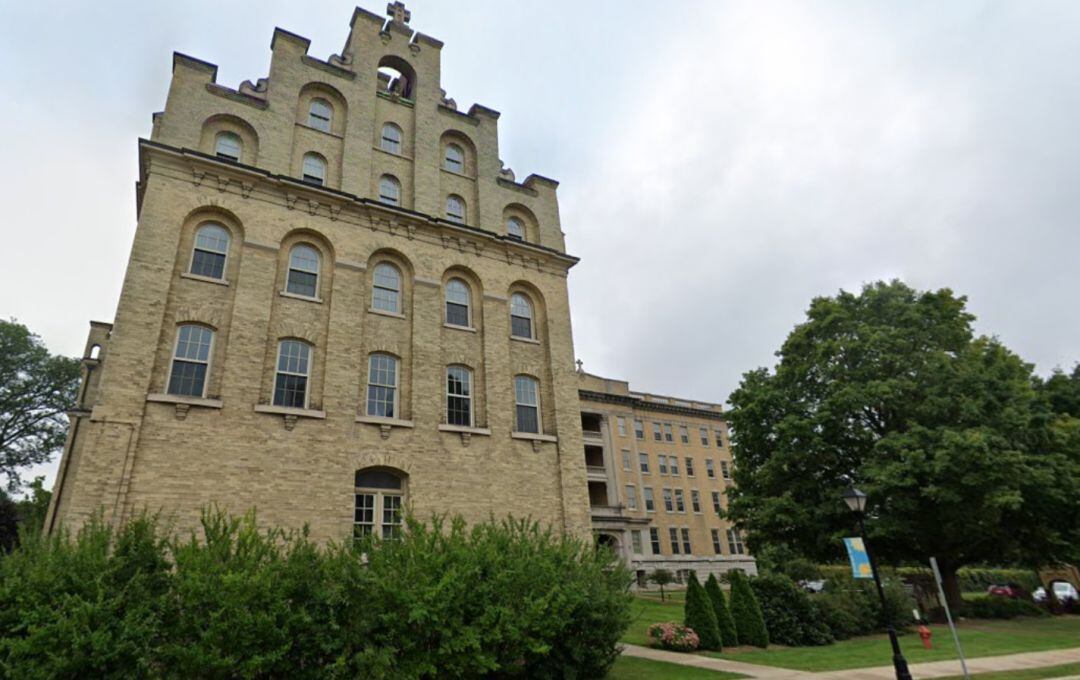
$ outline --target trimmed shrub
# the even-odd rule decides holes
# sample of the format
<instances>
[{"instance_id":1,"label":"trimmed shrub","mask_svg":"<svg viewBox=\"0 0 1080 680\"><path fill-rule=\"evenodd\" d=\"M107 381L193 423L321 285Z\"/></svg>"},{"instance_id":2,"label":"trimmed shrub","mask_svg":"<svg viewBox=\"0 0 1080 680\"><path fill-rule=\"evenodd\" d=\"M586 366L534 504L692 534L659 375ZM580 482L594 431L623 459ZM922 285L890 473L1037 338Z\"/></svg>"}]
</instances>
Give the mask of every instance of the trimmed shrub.
<instances>
[{"instance_id":1,"label":"trimmed shrub","mask_svg":"<svg viewBox=\"0 0 1080 680\"><path fill-rule=\"evenodd\" d=\"M965 567L958 570L957 575L961 591L985 593L991 585L1015 583L1031 593L1041 585L1037 573L1031 569ZM903 567L897 568L881 567L882 576L908 579L919 576L932 578L930 569L925 567ZM850 578L851 572L850 567L845 565L819 565L818 569L824 578Z\"/></svg>"},{"instance_id":2,"label":"trimmed shrub","mask_svg":"<svg viewBox=\"0 0 1080 680\"><path fill-rule=\"evenodd\" d=\"M684 622L687 627L695 631L699 638L699 648L718 651L722 649L722 640L715 612L707 594L694 573L690 573L684 607Z\"/></svg>"},{"instance_id":3,"label":"trimmed shrub","mask_svg":"<svg viewBox=\"0 0 1080 680\"><path fill-rule=\"evenodd\" d=\"M401 539L318 546L305 533L259 529L252 514L239 519L206 512L201 535L172 540L152 518L141 518L115 532L93 521L75 536L33 539L0 561L0 677L108 677L387 678L525 676L532 678L602 677L618 655L617 640L629 622L629 574L609 553L541 529L534 523L510 520L468 527L459 519L422 524L409 518Z\"/></svg>"},{"instance_id":4,"label":"trimmed shrub","mask_svg":"<svg viewBox=\"0 0 1080 680\"><path fill-rule=\"evenodd\" d=\"M818 646L832 644L834 639L828 627L821 619L819 610L812 604L807 594L788 577L777 574L756 577L750 580L750 585L761 607L770 642L790 646Z\"/></svg>"},{"instance_id":5,"label":"trimmed shrub","mask_svg":"<svg viewBox=\"0 0 1080 680\"><path fill-rule=\"evenodd\" d=\"M824 592L809 598L835 639L840 640L884 630L884 626L880 602L874 583L870 580L856 580L848 576L827 579ZM883 586L888 614L895 628L900 632L913 624L912 612L915 604L902 585L894 580L886 580Z\"/></svg>"},{"instance_id":6,"label":"trimmed shrub","mask_svg":"<svg viewBox=\"0 0 1080 680\"><path fill-rule=\"evenodd\" d=\"M767 647L769 642L769 636L760 606L745 574L738 570L728 571L728 577L731 584L731 592L730 607L740 645L751 645L763 648Z\"/></svg>"},{"instance_id":7,"label":"trimmed shrub","mask_svg":"<svg viewBox=\"0 0 1080 680\"><path fill-rule=\"evenodd\" d=\"M686 652L692 652L699 648L699 637L695 631L683 625L673 622L651 624L648 631L651 646L673 651Z\"/></svg>"},{"instance_id":8,"label":"trimmed shrub","mask_svg":"<svg viewBox=\"0 0 1080 680\"><path fill-rule=\"evenodd\" d=\"M1047 616L1047 611L1032 602L1023 600L997 596L981 596L964 601L961 611L961 615L971 618L996 619L1011 619L1020 616Z\"/></svg>"},{"instance_id":9,"label":"trimmed shrub","mask_svg":"<svg viewBox=\"0 0 1080 680\"><path fill-rule=\"evenodd\" d=\"M710 574L704 586L706 592L714 609L721 637L722 645L727 646L738 646L738 639L734 621L722 590L714 574Z\"/></svg>"}]
</instances>

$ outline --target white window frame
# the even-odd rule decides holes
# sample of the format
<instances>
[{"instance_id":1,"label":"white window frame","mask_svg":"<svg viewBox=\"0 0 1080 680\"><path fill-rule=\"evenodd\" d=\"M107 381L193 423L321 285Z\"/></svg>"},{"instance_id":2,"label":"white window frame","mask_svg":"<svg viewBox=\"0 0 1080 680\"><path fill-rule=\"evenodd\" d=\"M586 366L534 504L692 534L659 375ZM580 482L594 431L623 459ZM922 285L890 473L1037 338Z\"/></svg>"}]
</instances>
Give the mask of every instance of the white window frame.
<instances>
[{"instance_id":1,"label":"white window frame","mask_svg":"<svg viewBox=\"0 0 1080 680\"><path fill-rule=\"evenodd\" d=\"M688 555L693 555L692 544L690 538L689 528L685 527L681 527L681 532L683 543L682 547L683 549L683 554Z\"/></svg>"},{"instance_id":2,"label":"white window frame","mask_svg":"<svg viewBox=\"0 0 1080 680\"><path fill-rule=\"evenodd\" d=\"M655 499L653 487L643 486L643 506L646 512L655 512L656 510Z\"/></svg>"},{"instance_id":3,"label":"white window frame","mask_svg":"<svg viewBox=\"0 0 1080 680\"><path fill-rule=\"evenodd\" d=\"M316 186L326 186L326 178L328 165L326 159L319 154L314 152L306 152L302 158L301 179L307 183ZM311 171L318 169L318 175Z\"/></svg>"},{"instance_id":4,"label":"white window frame","mask_svg":"<svg viewBox=\"0 0 1080 680\"><path fill-rule=\"evenodd\" d=\"M667 455L658 455L658 467L657 465L659 475L668 475Z\"/></svg>"},{"instance_id":5,"label":"white window frame","mask_svg":"<svg viewBox=\"0 0 1080 680\"><path fill-rule=\"evenodd\" d=\"M401 195L402 190L400 181L395 176L388 174L384 174L380 176L378 186L378 199L381 203L398 207L402 206ZM385 191L388 187L393 189L393 195Z\"/></svg>"},{"instance_id":6,"label":"white window frame","mask_svg":"<svg viewBox=\"0 0 1080 680\"><path fill-rule=\"evenodd\" d=\"M514 376L514 397L515 401L514 422L515 432L521 433L540 434L544 432L542 417L540 385L540 381L533 376L526 374L518 374ZM537 432L530 432L526 430L521 430L519 426L518 407L529 407L534 408L536 413ZM535 400L536 404L530 404L519 401L518 385L517 381L521 378L528 379L534 387Z\"/></svg>"},{"instance_id":7,"label":"white window frame","mask_svg":"<svg viewBox=\"0 0 1080 680\"><path fill-rule=\"evenodd\" d=\"M391 122L385 122L382 127L380 134L380 150L396 155L401 155L401 151L403 144L403 131L399 126ZM388 130L394 133L390 136L386 135ZM394 148L387 148L391 146Z\"/></svg>"},{"instance_id":8,"label":"white window frame","mask_svg":"<svg viewBox=\"0 0 1080 680\"><path fill-rule=\"evenodd\" d=\"M672 476L680 476L679 467L679 461L678 456L672 454L669 458L668 463L669 471Z\"/></svg>"},{"instance_id":9,"label":"white window frame","mask_svg":"<svg viewBox=\"0 0 1080 680\"><path fill-rule=\"evenodd\" d=\"M402 303L403 291L401 270L394 264L388 261L379 261L372 270L372 292L371 305L373 310L395 314L402 314ZM396 288L391 287L388 281L379 281L381 271L392 271L396 279ZM381 305L386 303L380 302L378 296L380 291L385 295L390 295L393 302L393 308L389 309Z\"/></svg>"},{"instance_id":10,"label":"white window frame","mask_svg":"<svg viewBox=\"0 0 1080 680\"><path fill-rule=\"evenodd\" d=\"M695 477L694 460L692 456L686 456L684 461L687 477L691 478Z\"/></svg>"},{"instance_id":11,"label":"white window frame","mask_svg":"<svg viewBox=\"0 0 1080 680\"><path fill-rule=\"evenodd\" d=\"M732 474L731 467L728 461L724 460L720 460L721 478L726 481L732 481Z\"/></svg>"},{"instance_id":12,"label":"white window frame","mask_svg":"<svg viewBox=\"0 0 1080 680\"><path fill-rule=\"evenodd\" d=\"M649 457L648 453L644 452L638 452L638 460L640 472L643 474L650 474L649 463Z\"/></svg>"},{"instance_id":13,"label":"white window frame","mask_svg":"<svg viewBox=\"0 0 1080 680\"><path fill-rule=\"evenodd\" d=\"M368 355L367 382L367 389L365 393L365 412L368 417L392 419L401 419L400 404L401 360L394 355L384 352L373 352ZM373 401L371 397L371 387L392 390L391 411L390 415L381 414L373 412ZM373 382L375 372L373 364L376 357L384 357L390 359L393 363L393 384ZM383 399L378 403L384 403Z\"/></svg>"},{"instance_id":14,"label":"white window frame","mask_svg":"<svg viewBox=\"0 0 1080 680\"><path fill-rule=\"evenodd\" d=\"M333 105L325 99L317 97L309 101L308 112L308 119L307 123L308 127L328 133L331 133L333 119L334 109ZM315 107L325 107L325 113L321 111L317 112Z\"/></svg>"},{"instance_id":15,"label":"white window frame","mask_svg":"<svg viewBox=\"0 0 1080 680\"><path fill-rule=\"evenodd\" d=\"M453 425L467 427L474 427L475 419L475 411L473 397L474 388L473 383L473 372L469 367L462 364L450 364L446 370L446 392L445 397L446 423ZM468 423L450 423L450 402L451 398L464 400L468 411ZM451 392L450 376L451 372L456 370L464 373L466 394L455 394Z\"/></svg>"},{"instance_id":16,"label":"white window frame","mask_svg":"<svg viewBox=\"0 0 1080 680\"><path fill-rule=\"evenodd\" d=\"M511 329L511 336L517 338L531 340L536 340L535 306L530 297L524 293L520 292L515 292L511 294L510 305ZM530 334L528 336L515 334L513 321L514 317L529 320L529 330ZM524 316L519 312L528 311L528 316ZM524 301L525 305L523 307L519 301Z\"/></svg>"},{"instance_id":17,"label":"white window frame","mask_svg":"<svg viewBox=\"0 0 1080 680\"><path fill-rule=\"evenodd\" d=\"M224 130L217 133L215 137L215 156L219 158L223 158L237 162L241 161L243 150L243 140L239 134L230 130ZM224 139L230 139L235 140L236 152L235 156L226 153L222 153L222 143Z\"/></svg>"},{"instance_id":18,"label":"white window frame","mask_svg":"<svg viewBox=\"0 0 1080 680\"><path fill-rule=\"evenodd\" d=\"M276 406L307 409L310 402L311 390L311 370L313 361L314 347L306 341L295 338L287 338L279 340L275 363L275 370L271 403ZM304 394L303 405L299 407L277 403L277 390L278 378L282 375L304 377ZM286 343L294 343L306 349L306 356L304 360L306 367L306 372L285 370L281 369L282 352Z\"/></svg>"},{"instance_id":19,"label":"white window frame","mask_svg":"<svg viewBox=\"0 0 1080 680\"><path fill-rule=\"evenodd\" d=\"M222 281L226 280L226 275L229 262L229 250L231 246L231 232L223 225L217 222L206 222L199 225L195 231L190 262L189 261L188 273L195 275ZM195 260L195 256L198 251L224 256L222 267L222 272L220 277L212 277L205 274L198 274L193 271ZM200 235L205 231L214 228L220 229L225 235L225 242L223 251L213 250L207 247L200 247L199 242Z\"/></svg>"},{"instance_id":20,"label":"white window frame","mask_svg":"<svg viewBox=\"0 0 1080 680\"><path fill-rule=\"evenodd\" d=\"M684 444L689 444L689 430L686 425L680 424L679 429L680 441Z\"/></svg>"},{"instance_id":21,"label":"white window frame","mask_svg":"<svg viewBox=\"0 0 1080 680\"><path fill-rule=\"evenodd\" d=\"M675 508L676 513L686 513L685 497L684 490L680 488L673 489Z\"/></svg>"},{"instance_id":22,"label":"white window frame","mask_svg":"<svg viewBox=\"0 0 1080 680\"><path fill-rule=\"evenodd\" d=\"M627 508L631 510L637 510L637 502L635 486L632 484L627 484L625 488L626 492Z\"/></svg>"},{"instance_id":23,"label":"white window frame","mask_svg":"<svg viewBox=\"0 0 1080 680\"><path fill-rule=\"evenodd\" d=\"M712 499L711 497L714 512L719 516L722 511L722 503L721 496L719 491L712 491Z\"/></svg>"},{"instance_id":24,"label":"white window frame","mask_svg":"<svg viewBox=\"0 0 1080 680\"><path fill-rule=\"evenodd\" d=\"M705 466L708 479L716 479L716 474L712 458L705 458Z\"/></svg>"},{"instance_id":25,"label":"white window frame","mask_svg":"<svg viewBox=\"0 0 1080 680\"><path fill-rule=\"evenodd\" d=\"M353 533L354 540L365 534L377 536L381 540L391 540L396 539L404 528L403 518L407 492L406 481L401 475L393 474L400 480L400 486L398 490L374 487L354 486L354 500ZM359 501L361 496L371 498L371 522L357 521L356 512L359 508ZM388 509L396 510L396 521L388 522L386 514L388 503L397 507ZM367 531L357 529L359 527L368 527Z\"/></svg>"},{"instance_id":26,"label":"white window frame","mask_svg":"<svg viewBox=\"0 0 1080 680\"><path fill-rule=\"evenodd\" d=\"M620 437L627 437L626 422L625 417L621 416L616 417L617 426L617 430Z\"/></svg>"},{"instance_id":27,"label":"white window frame","mask_svg":"<svg viewBox=\"0 0 1080 680\"><path fill-rule=\"evenodd\" d=\"M676 527L669 527L669 539L672 549L672 554L676 555L680 554L679 529Z\"/></svg>"},{"instance_id":28,"label":"white window frame","mask_svg":"<svg viewBox=\"0 0 1080 680\"><path fill-rule=\"evenodd\" d=\"M719 532L719 529L713 528L711 530L711 536L714 550L716 555L722 555L722 545Z\"/></svg>"},{"instance_id":29,"label":"white window frame","mask_svg":"<svg viewBox=\"0 0 1080 680\"><path fill-rule=\"evenodd\" d=\"M203 324L193 323L182 323L177 326L165 388L166 393L182 396L205 398L207 393L210 377L216 333L214 329ZM189 363L205 365L202 389L199 395L183 395L170 392L171 382L177 360ZM179 349L181 330L187 327L195 328L207 331L210 335L207 351L207 356L204 361L197 358L180 358L176 356Z\"/></svg>"},{"instance_id":30,"label":"white window frame","mask_svg":"<svg viewBox=\"0 0 1080 680\"><path fill-rule=\"evenodd\" d=\"M450 221L459 224L465 224L467 216L465 199L456 194L451 194L446 197L445 208L446 218Z\"/></svg>"},{"instance_id":31,"label":"white window frame","mask_svg":"<svg viewBox=\"0 0 1080 680\"><path fill-rule=\"evenodd\" d=\"M674 512L674 496L671 488L662 488L662 494L665 512L670 514Z\"/></svg>"},{"instance_id":32,"label":"white window frame","mask_svg":"<svg viewBox=\"0 0 1080 680\"><path fill-rule=\"evenodd\" d=\"M650 541L650 546L653 555L662 555L662 548L661 539L659 533L659 528L655 527L649 527Z\"/></svg>"},{"instance_id":33,"label":"white window frame","mask_svg":"<svg viewBox=\"0 0 1080 680\"><path fill-rule=\"evenodd\" d=\"M467 282L460 278L455 277L448 280L444 292L444 308L445 322L449 325L464 328L473 328L472 320L471 287ZM457 324L450 321L450 316L449 312L451 304L465 307L465 324ZM464 295L463 300L451 300L452 295L463 293ZM457 291L455 294L455 287L457 287Z\"/></svg>"},{"instance_id":34,"label":"white window frame","mask_svg":"<svg viewBox=\"0 0 1080 680\"><path fill-rule=\"evenodd\" d=\"M635 529L631 531L632 552L636 555L643 555L643 546L641 530Z\"/></svg>"},{"instance_id":35,"label":"white window frame","mask_svg":"<svg viewBox=\"0 0 1080 680\"><path fill-rule=\"evenodd\" d=\"M512 238L524 241L526 240L527 231L524 223L519 217L511 216L507 219L506 226L507 235Z\"/></svg>"},{"instance_id":36,"label":"white window frame","mask_svg":"<svg viewBox=\"0 0 1080 680\"><path fill-rule=\"evenodd\" d=\"M702 508L700 500L700 494L699 490L695 489L691 489L690 495L691 507L692 511L697 514L702 514Z\"/></svg>"},{"instance_id":37,"label":"white window frame","mask_svg":"<svg viewBox=\"0 0 1080 680\"><path fill-rule=\"evenodd\" d=\"M729 549L729 553L733 555L745 555L745 545L739 532L732 528L727 528L727 534Z\"/></svg>"},{"instance_id":38,"label":"white window frame","mask_svg":"<svg viewBox=\"0 0 1080 680\"><path fill-rule=\"evenodd\" d=\"M621 450L622 455L623 471L631 471L633 470L631 454L631 450L626 449Z\"/></svg>"},{"instance_id":39,"label":"white window frame","mask_svg":"<svg viewBox=\"0 0 1080 680\"><path fill-rule=\"evenodd\" d=\"M640 419L634 419L634 425L635 439L639 441L645 441L645 434L644 421Z\"/></svg>"},{"instance_id":40,"label":"white window frame","mask_svg":"<svg viewBox=\"0 0 1080 680\"><path fill-rule=\"evenodd\" d=\"M707 427L700 427L699 430L700 441L702 446L709 447L710 443L709 431Z\"/></svg>"},{"instance_id":41,"label":"white window frame","mask_svg":"<svg viewBox=\"0 0 1080 680\"><path fill-rule=\"evenodd\" d=\"M443 169L459 174L465 174L466 162L466 156L464 148L460 145L454 142L446 143L443 156ZM450 156L453 152L457 157L453 158ZM451 167L456 164L458 167Z\"/></svg>"}]
</instances>

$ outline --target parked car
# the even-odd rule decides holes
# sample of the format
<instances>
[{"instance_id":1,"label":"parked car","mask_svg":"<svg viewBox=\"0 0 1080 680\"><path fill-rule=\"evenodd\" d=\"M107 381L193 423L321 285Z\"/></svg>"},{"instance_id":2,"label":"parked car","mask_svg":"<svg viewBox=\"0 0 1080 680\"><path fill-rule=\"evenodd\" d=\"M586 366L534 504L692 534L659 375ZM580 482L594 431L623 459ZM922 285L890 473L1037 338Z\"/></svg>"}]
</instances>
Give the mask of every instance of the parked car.
<instances>
[{"instance_id":1,"label":"parked car","mask_svg":"<svg viewBox=\"0 0 1080 680\"><path fill-rule=\"evenodd\" d=\"M988 595L1006 597L1014 599L1019 599L1024 597L1023 589L1018 584L1012 583L1001 585L1001 584L989 586L987 591Z\"/></svg>"},{"instance_id":2,"label":"parked car","mask_svg":"<svg viewBox=\"0 0 1080 680\"><path fill-rule=\"evenodd\" d=\"M824 591L825 587L825 580L803 580L798 583L806 592L813 593L820 593Z\"/></svg>"},{"instance_id":3,"label":"parked car","mask_svg":"<svg viewBox=\"0 0 1080 680\"><path fill-rule=\"evenodd\" d=\"M1064 581L1055 581L1052 585L1055 598L1060 602L1071 599L1074 600L1080 600L1080 594L1075 586L1068 582ZM1033 592L1033 599L1037 602L1043 602L1046 598L1046 592L1044 588L1040 587Z\"/></svg>"}]
</instances>

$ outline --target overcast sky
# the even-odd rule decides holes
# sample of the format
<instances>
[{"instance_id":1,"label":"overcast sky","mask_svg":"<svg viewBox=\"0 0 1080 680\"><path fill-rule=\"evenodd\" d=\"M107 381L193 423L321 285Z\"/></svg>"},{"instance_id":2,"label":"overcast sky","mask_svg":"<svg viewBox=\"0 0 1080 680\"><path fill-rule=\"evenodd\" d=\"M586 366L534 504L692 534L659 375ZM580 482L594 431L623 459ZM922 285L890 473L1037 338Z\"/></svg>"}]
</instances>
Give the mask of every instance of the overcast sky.
<instances>
[{"instance_id":1,"label":"overcast sky","mask_svg":"<svg viewBox=\"0 0 1080 680\"><path fill-rule=\"evenodd\" d=\"M773 353L803 316L811 297L895 276L918 288L949 287L969 297L979 332L995 334L1043 373L1080 360L1080 2L698 2L419 0L409 3L413 27L443 41L443 86L463 110L475 101L500 111L501 156L520 178L534 172L559 179L562 221L570 252L583 258L570 277L576 352L590 372L628 379L636 389L723 403L745 370L773 363ZM81 354L90 319L112 321L135 225L136 139L150 134L151 114L164 107L173 49L219 65L218 82L231 87L267 75L272 31L276 25L312 39L311 54L323 58L342 50L353 5L343 2L36 2L0 3L0 157L4 266L0 271L0 317L14 317L39 333L54 352ZM382 14L384 2L365 6Z\"/></svg>"}]
</instances>

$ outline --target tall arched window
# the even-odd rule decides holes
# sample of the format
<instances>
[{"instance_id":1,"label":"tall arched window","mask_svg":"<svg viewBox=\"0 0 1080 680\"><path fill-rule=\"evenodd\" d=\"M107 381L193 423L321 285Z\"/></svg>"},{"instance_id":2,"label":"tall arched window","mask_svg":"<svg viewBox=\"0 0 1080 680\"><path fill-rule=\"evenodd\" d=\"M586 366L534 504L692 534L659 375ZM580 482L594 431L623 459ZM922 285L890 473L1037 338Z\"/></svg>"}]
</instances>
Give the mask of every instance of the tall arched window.
<instances>
[{"instance_id":1,"label":"tall arched window","mask_svg":"<svg viewBox=\"0 0 1080 680\"><path fill-rule=\"evenodd\" d=\"M534 339L533 310L532 304L528 297L521 293L514 293L511 297L510 311L511 317L511 336L521 338Z\"/></svg>"},{"instance_id":2,"label":"tall arched window","mask_svg":"<svg viewBox=\"0 0 1080 680\"><path fill-rule=\"evenodd\" d=\"M317 98L311 101L309 107L308 125L324 132L330 132L332 119L332 107L326 100Z\"/></svg>"},{"instance_id":3,"label":"tall arched window","mask_svg":"<svg viewBox=\"0 0 1080 680\"><path fill-rule=\"evenodd\" d=\"M324 185L326 180L326 173L327 165L325 160L320 155L313 153L308 153L303 156L302 177L303 181L320 186Z\"/></svg>"},{"instance_id":4,"label":"tall arched window","mask_svg":"<svg viewBox=\"0 0 1080 680\"><path fill-rule=\"evenodd\" d=\"M526 235L524 223L516 217L511 217L507 220L506 227L508 236L520 240L525 240L525 235Z\"/></svg>"},{"instance_id":5,"label":"tall arched window","mask_svg":"<svg viewBox=\"0 0 1080 680\"><path fill-rule=\"evenodd\" d=\"M458 365L452 365L447 368L447 385L446 402L447 424L468 427L472 427L473 423L471 391L472 387L471 381L472 375L471 371L466 367Z\"/></svg>"},{"instance_id":6,"label":"tall arched window","mask_svg":"<svg viewBox=\"0 0 1080 680\"><path fill-rule=\"evenodd\" d=\"M220 280L224 278L225 267L228 253L230 239L229 232L219 224L213 223L208 223L199 227L196 234L191 263L189 270L191 274Z\"/></svg>"},{"instance_id":7,"label":"tall arched window","mask_svg":"<svg viewBox=\"0 0 1080 680\"><path fill-rule=\"evenodd\" d=\"M398 363L394 356L382 353L372 353L369 360L367 404L367 415L376 417L395 418L398 411L397 406Z\"/></svg>"},{"instance_id":8,"label":"tall arched window","mask_svg":"<svg viewBox=\"0 0 1080 680\"><path fill-rule=\"evenodd\" d=\"M179 326L178 330L168 384L167 392L173 395L199 397L205 396L214 332L208 328L200 325L187 324Z\"/></svg>"},{"instance_id":9,"label":"tall arched window","mask_svg":"<svg viewBox=\"0 0 1080 680\"><path fill-rule=\"evenodd\" d=\"M462 279L454 278L447 283L445 291L446 317L446 324L465 327L470 327L471 295L468 285Z\"/></svg>"},{"instance_id":10,"label":"tall arched window","mask_svg":"<svg viewBox=\"0 0 1080 680\"><path fill-rule=\"evenodd\" d=\"M355 481L354 538L374 535L386 540L399 538L402 526L402 511L405 493L403 476L390 471L378 469L366 469L355 472Z\"/></svg>"},{"instance_id":11,"label":"tall arched window","mask_svg":"<svg viewBox=\"0 0 1080 680\"><path fill-rule=\"evenodd\" d=\"M465 170L465 156L463 148L459 145L454 143L449 143L445 149L443 167L447 170L463 174Z\"/></svg>"},{"instance_id":12,"label":"tall arched window","mask_svg":"<svg viewBox=\"0 0 1080 680\"><path fill-rule=\"evenodd\" d=\"M297 340L283 340L279 345L273 405L296 408L307 408L308 396L308 382L310 375L310 347L307 343Z\"/></svg>"},{"instance_id":13,"label":"tall arched window","mask_svg":"<svg viewBox=\"0 0 1080 680\"><path fill-rule=\"evenodd\" d=\"M515 431L519 432L540 434L541 430L538 381L533 377L525 375L517 375L515 379Z\"/></svg>"},{"instance_id":14,"label":"tall arched window","mask_svg":"<svg viewBox=\"0 0 1080 680\"><path fill-rule=\"evenodd\" d=\"M399 270L392 264L382 262L375 267L373 274L373 290L372 305L374 309L394 313L401 313L400 295L401 289L401 278Z\"/></svg>"},{"instance_id":15,"label":"tall arched window","mask_svg":"<svg viewBox=\"0 0 1080 680\"><path fill-rule=\"evenodd\" d=\"M217 134L215 146L215 154L219 157L235 161L239 161L241 157L242 143L240 136L233 132L224 131Z\"/></svg>"},{"instance_id":16,"label":"tall arched window","mask_svg":"<svg viewBox=\"0 0 1080 680\"><path fill-rule=\"evenodd\" d=\"M401 187L399 181L394 177L390 175L381 175L379 182L379 200L384 203L397 206L401 205Z\"/></svg>"},{"instance_id":17,"label":"tall arched window","mask_svg":"<svg viewBox=\"0 0 1080 680\"><path fill-rule=\"evenodd\" d=\"M298 244L291 249L286 287L286 291L293 294L311 298L318 298L318 284L320 265L320 255L316 249L308 245Z\"/></svg>"},{"instance_id":18,"label":"tall arched window","mask_svg":"<svg viewBox=\"0 0 1080 680\"><path fill-rule=\"evenodd\" d=\"M390 153L397 154L401 154L402 130L396 124L390 123L385 123L382 128L380 146L382 150Z\"/></svg>"},{"instance_id":19,"label":"tall arched window","mask_svg":"<svg viewBox=\"0 0 1080 680\"><path fill-rule=\"evenodd\" d=\"M446 198L446 213L447 219L457 223L464 223L466 215L465 210L465 201L459 196L451 194Z\"/></svg>"}]
</instances>

